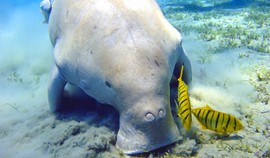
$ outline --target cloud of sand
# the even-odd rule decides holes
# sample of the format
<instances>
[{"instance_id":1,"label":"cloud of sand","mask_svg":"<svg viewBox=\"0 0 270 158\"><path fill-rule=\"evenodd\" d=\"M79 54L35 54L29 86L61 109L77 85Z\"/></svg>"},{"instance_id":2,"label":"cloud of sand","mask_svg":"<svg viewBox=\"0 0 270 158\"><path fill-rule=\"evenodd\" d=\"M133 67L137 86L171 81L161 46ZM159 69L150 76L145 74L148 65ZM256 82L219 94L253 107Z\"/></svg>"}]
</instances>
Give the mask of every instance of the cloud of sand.
<instances>
[{"instance_id":1,"label":"cloud of sand","mask_svg":"<svg viewBox=\"0 0 270 158\"><path fill-rule=\"evenodd\" d=\"M202 107L207 104L211 107L217 110L232 114L238 116L254 101L256 95L253 88L248 81L248 76L245 76L242 72L244 68L242 64L243 60L247 59L238 59L238 52L242 50L232 50L221 53L212 55L204 64L194 60L193 64L193 83L190 89L191 103L193 108L196 107Z\"/></svg>"},{"instance_id":2,"label":"cloud of sand","mask_svg":"<svg viewBox=\"0 0 270 158\"><path fill-rule=\"evenodd\" d=\"M39 2L35 1L27 3L25 1L22 5L11 2L4 2L6 6L11 8L4 10L7 19L3 19L6 23L1 23L0 32L0 73L1 76L0 81L0 114L7 114L15 110L22 110L31 106L29 105L44 105L46 102L46 88L48 76L53 61L52 58L51 48L46 24L42 24L43 18L39 10ZM5 18L2 15L1 18Z\"/></svg>"}]
</instances>

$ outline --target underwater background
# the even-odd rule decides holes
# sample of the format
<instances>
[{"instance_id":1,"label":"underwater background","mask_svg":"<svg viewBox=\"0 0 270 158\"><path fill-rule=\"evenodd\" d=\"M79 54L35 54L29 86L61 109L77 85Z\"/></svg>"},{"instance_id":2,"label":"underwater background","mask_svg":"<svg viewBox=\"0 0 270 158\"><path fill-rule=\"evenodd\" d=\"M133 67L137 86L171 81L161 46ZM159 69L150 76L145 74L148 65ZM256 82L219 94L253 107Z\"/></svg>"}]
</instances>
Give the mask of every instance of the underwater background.
<instances>
[{"instance_id":1,"label":"underwater background","mask_svg":"<svg viewBox=\"0 0 270 158\"><path fill-rule=\"evenodd\" d=\"M189 89L190 99L192 108L201 107L208 104L213 108L236 116L244 124L244 129L227 137L223 137L204 129L194 121L189 132L185 130L179 119L177 123L180 129L182 139L174 144L156 151L136 156L140 157L270 157L270 44L270 0L157 0L163 13L170 23L179 30L183 38L183 45L192 63L193 79ZM44 17L40 13L39 0L2 0L0 4L1 11L0 16L0 158L59 157L112 157L130 157L125 155L115 147L116 135L119 125L117 112L109 106L102 106L90 99L89 104L75 109L69 110L57 115L52 114L47 103L47 86L53 61L52 47L48 36L48 25L43 23Z\"/></svg>"}]
</instances>

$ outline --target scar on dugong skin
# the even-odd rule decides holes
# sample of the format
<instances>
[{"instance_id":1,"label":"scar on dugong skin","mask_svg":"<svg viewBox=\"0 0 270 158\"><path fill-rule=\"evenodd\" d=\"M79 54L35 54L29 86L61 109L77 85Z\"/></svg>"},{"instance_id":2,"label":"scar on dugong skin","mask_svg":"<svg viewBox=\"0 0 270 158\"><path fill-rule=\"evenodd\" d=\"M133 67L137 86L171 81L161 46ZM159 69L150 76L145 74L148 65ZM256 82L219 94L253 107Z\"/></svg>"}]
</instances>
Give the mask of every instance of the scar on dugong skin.
<instances>
[{"instance_id":1,"label":"scar on dugong skin","mask_svg":"<svg viewBox=\"0 0 270 158\"><path fill-rule=\"evenodd\" d=\"M73 85L89 96L95 99L99 102L108 104L114 107L120 113L120 128L117 135L117 141L116 145L125 153L130 154L135 154L150 151L172 143L179 139L179 131L174 121L171 113L170 100L170 82L174 82L173 78L179 78L173 74L179 74L181 64L185 65L183 80L187 83L191 83L191 65L182 46L182 41L180 33L166 20L155 0L49 0L45 0L41 6L49 24L49 32L51 41L54 48L54 53L55 65L52 72L48 90L48 98L51 111L56 112L65 106L61 102L64 91L66 85Z\"/></svg>"}]
</instances>

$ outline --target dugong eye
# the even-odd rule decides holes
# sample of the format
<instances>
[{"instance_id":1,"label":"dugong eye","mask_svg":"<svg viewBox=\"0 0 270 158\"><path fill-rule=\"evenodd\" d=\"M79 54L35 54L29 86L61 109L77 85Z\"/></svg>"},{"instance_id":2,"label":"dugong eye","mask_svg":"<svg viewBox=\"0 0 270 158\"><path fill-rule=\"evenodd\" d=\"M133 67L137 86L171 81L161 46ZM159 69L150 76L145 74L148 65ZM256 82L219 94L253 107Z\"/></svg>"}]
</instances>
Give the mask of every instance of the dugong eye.
<instances>
[{"instance_id":1,"label":"dugong eye","mask_svg":"<svg viewBox=\"0 0 270 158\"><path fill-rule=\"evenodd\" d=\"M111 87L111 83L109 81L105 81L106 87L107 85L110 89Z\"/></svg>"}]
</instances>

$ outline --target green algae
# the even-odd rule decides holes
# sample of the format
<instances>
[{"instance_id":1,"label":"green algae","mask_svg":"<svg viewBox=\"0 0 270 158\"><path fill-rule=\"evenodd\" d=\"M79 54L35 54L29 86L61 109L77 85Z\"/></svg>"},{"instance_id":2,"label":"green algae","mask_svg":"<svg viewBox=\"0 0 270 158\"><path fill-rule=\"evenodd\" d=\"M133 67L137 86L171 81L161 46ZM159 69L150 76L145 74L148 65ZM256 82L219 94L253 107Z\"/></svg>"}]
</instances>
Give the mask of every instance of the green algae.
<instances>
[{"instance_id":1,"label":"green algae","mask_svg":"<svg viewBox=\"0 0 270 158\"><path fill-rule=\"evenodd\" d=\"M270 6L266 6L254 7L252 7L239 10L231 11L224 9L212 10L203 12L193 11L195 12L190 11L170 10L170 7L165 7L167 8L163 10L166 17L180 32L188 35L192 32L195 32L198 39L201 39L210 42L214 41L219 43L220 48L217 47L213 49L214 53L221 52L225 49L229 49L245 47L249 48L249 49L264 53L270 53L270 35L268 26L270 25L270 21L265 19L270 19Z\"/></svg>"}]
</instances>

